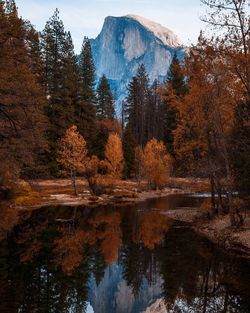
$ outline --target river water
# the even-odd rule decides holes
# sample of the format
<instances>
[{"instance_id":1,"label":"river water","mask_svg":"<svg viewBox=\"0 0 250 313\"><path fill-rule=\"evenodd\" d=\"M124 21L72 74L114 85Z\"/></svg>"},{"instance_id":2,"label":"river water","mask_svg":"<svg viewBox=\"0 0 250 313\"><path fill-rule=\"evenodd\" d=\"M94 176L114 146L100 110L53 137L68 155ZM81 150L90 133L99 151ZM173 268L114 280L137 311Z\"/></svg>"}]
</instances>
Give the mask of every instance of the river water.
<instances>
[{"instance_id":1,"label":"river water","mask_svg":"<svg viewBox=\"0 0 250 313\"><path fill-rule=\"evenodd\" d=\"M152 313L182 313L229 312L250 313L250 263L226 254L204 239L199 237L185 224L175 223L164 215L166 210L184 207L196 207L202 204L203 199L181 195L176 195L131 206L120 204L98 208L47 207L21 216L19 221L0 243L0 313L84 313L137 313L141 312Z\"/></svg>"}]
</instances>

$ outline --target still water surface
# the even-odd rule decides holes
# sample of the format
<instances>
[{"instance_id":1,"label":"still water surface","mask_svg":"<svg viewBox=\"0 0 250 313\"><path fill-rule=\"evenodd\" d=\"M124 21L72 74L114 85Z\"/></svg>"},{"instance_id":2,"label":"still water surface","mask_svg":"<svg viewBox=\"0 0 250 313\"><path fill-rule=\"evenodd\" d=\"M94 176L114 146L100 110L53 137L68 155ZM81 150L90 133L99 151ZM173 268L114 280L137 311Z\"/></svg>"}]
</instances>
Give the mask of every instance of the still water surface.
<instances>
[{"instance_id":1,"label":"still water surface","mask_svg":"<svg viewBox=\"0 0 250 313\"><path fill-rule=\"evenodd\" d=\"M106 313L161 313L166 312L175 313L225 313L229 312L250 313L250 266L249 262L229 256L195 234L190 228L183 224L175 224L164 215L165 210L199 206L203 202L202 198L175 195L163 199L151 200L145 203L132 206L113 206L88 209L81 207L76 208L62 207L42 209L32 213L25 213L21 220L0 244L0 313L81 313L85 312ZM73 214L77 217L72 221Z\"/></svg>"}]
</instances>

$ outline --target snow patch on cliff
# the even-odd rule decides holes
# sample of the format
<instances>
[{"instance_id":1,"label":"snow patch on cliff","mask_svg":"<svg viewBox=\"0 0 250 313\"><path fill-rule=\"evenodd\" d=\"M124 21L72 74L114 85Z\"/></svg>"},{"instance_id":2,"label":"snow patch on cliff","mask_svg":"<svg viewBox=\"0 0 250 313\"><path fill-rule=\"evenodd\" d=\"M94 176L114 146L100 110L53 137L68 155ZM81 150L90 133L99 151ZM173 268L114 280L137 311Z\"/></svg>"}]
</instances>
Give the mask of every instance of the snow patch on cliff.
<instances>
[{"instance_id":1,"label":"snow patch on cliff","mask_svg":"<svg viewBox=\"0 0 250 313\"><path fill-rule=\"evenodd\" d=\"M130 14L132 15L126 15L126 17L134 20L138 22L154 34L157 38L161 40L163 44L164 44L171 47L179 47L181 46L181 42L177 35L174 34L174 32L158 23L152 21L140 16Z\"/></svg>"}]
</instances>

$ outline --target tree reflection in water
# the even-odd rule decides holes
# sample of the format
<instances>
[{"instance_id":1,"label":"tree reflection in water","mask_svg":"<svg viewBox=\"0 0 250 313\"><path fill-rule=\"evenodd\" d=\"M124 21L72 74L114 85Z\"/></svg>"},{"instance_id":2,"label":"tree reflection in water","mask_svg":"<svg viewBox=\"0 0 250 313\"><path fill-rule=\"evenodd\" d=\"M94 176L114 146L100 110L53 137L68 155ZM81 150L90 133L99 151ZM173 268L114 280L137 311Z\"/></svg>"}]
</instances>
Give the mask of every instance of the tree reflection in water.
<instances>
[{"instance_id":1,"label":"tree reflection in water","mask_svg":"<svg viewBox=\"0 0 250 313\"><path fill-rule=\"evenodd\" d=\"M158 299L164 300L168 312L245 312L249 312L250 302L250 270L247 262L225 255L202 239L197 237L191 229L178 227L165 217L163 209L155 209L135 207L104 208L86 209L79 207L74 213L76 219L72 220L72 208L59 207L40 210L22 218L12 231L1 241L0 248L0 312L12 313L35 312L42 313L85 312L89 301L93 305L95 313L108 312L142 312ZM126 301L121 300L126 288Z\"/></svg>"}]
</instances>

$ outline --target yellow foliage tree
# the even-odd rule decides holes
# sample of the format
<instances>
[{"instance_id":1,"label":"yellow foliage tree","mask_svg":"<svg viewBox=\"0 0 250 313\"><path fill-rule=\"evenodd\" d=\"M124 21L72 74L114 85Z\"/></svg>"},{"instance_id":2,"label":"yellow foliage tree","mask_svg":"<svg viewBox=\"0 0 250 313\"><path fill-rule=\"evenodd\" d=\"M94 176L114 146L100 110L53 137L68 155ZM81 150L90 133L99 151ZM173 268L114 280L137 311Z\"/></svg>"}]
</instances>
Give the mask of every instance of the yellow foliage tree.
<instances>
[{"instance_id":1,"label":"yellow foliage tree","mask_svg":"<svg viewBox=\"0 0 250 313\"><path fill-rule=\"evenodd\" d=\"M166 148L162 141L158 141L155 139L151 139L147 144L144 149L142 159L143 175L148 181L151 187L155 189L163 187L168 181L170 175L171 169L171 156L167 153Z\"/></svg>"},{"instance_id":2,"label":"yellow foliage tree","mask_svg":"<svg viewBox=\"0 0 250 313\"><path fill-rule=\"evenodd\" d=\"M115 178L120 178L122 173L123 167L124 166L123 161L124 160L123 155L122 144L121 139L117 133L111 133L109 136L105 149L105 156L107 161L108 167L108 169L111 175Z\"/></svg>"},{"instance_id":3,"label":"yellow foliage tree","mask_svg":"<svg viewBox=\"0 0 250 313\"><path fill-rule=\"evenodd\" d=\"M59 155L58 162L62 164L66 170L70 172L73 187L75 195L77 195L76 182L76 173L84 171L87 160L87 154L88 152L85 139L79 134L75 125L74 125L67 130L65 135L60 141L59 149L58 153Z\"/></svg>"}]
</instances>

